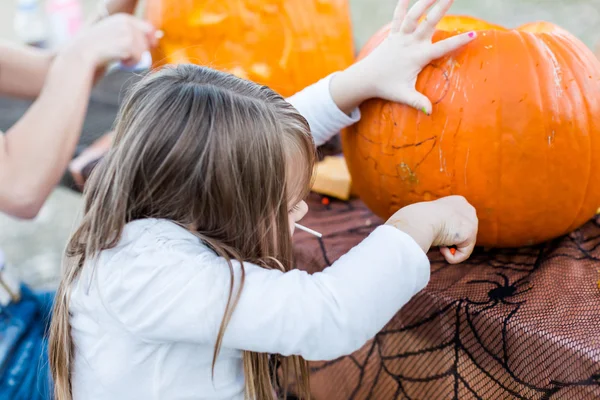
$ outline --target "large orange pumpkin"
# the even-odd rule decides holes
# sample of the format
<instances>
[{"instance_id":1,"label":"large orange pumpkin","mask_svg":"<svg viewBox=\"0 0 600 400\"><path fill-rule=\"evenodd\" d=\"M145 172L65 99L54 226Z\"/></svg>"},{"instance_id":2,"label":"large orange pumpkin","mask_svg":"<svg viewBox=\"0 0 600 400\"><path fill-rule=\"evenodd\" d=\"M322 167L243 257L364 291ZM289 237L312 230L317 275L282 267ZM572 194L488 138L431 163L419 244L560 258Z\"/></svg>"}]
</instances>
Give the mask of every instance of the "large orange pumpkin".
<instances>
[{"instance_id":1,"label":"large orange pumpkin","mask_svg":"<svg viewBox=\"0 0 600 400\"><path fill-rule=\"evenodd\" d=\"M431 117L409 107L375 99L362 104L362 120L343 134L343 147L355 190L375 213L386 219L401 206L454 194L463 195L476 207L480 221L478 244L495 247L509 247L534 244L568 233L592 217L600 204L600 63L589 49L576 38L561 28L546 22L528 24L512 31L471 17L448 16L439 23L434 41L465 31L478 30L478 38L466 47L426 67L418 78L417 88L435 103ZM389 27L384 27L365 47L358 57L364 57L388 35Z\"/></svg>"},{"instance_id":2,"label":"large orange pumpkin","mask_svg":"<svg viewBox=\"0 0 600 400\"><path fill-rule=\"evenodd\" d=\"M268 86L285 96L291 95L331 73L349 66L354 60L354 53L350 12L347 0L221 0L217 1L203 0L148 0L146 8L147 17L156 27L164 31L165 35L153 56L157 67L166 63L191 63L207 65Z\"/></svg>"}]
</instances>

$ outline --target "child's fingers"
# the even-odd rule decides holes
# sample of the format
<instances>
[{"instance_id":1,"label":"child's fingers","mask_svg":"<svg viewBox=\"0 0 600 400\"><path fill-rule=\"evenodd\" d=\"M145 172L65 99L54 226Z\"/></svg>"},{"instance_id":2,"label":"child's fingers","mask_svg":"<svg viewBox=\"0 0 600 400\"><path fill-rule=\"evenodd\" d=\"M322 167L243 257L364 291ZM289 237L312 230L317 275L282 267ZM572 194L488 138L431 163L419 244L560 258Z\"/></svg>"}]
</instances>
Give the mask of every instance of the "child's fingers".
<instances>
[{"instance_id":1,"label":"child's fingers","mask_svg":"<svg viewBox=\"0 0 600 400\"><path fill-rule=\"evenodd\" d=\"M430 115L432 111L432 104L428 97L419 92L415 90L405 94L400 98L396 100L414 108L425 113L425 114ZM394 100L393 98L389 100Z\"/></svg>"},{"instance_id":2,"label":"child's fingers","mask_svg":"<svg viewBox=\"0 0 600 400\"><path fill-rule=\"evenodd\" d=\"M407 11L410 0L398 0L394 13L390 33L392 34L400 32L403 22L406 16Z\"/></svg>"},{"instance_id":3,"label":"child's fingers","mask_svg":"<svg viewBox=\"0 0 600 400\"><path fill-rule=\"evenodd\" d=\"M449 248L445 247L441 248L440 247L440 252L449 264L457 264L467 259L468 257L465 258L461 253L457 252L454 254L451 253Z\"/></svg>"},{"instance_id":4,"label":"child's fingers","mask_svg":"<svg viewBox=\"0 0 600 400\"><path fill-rule=\"evenodd\" d=\"M440 247L439 251L449 264L456 264L457 262L455 261L456 255L456 253L453 254L448 247Z\"/></svg>"},{"instance_id":5,"label":"child's fingers","mask_svg":"<svg viewBox=\"0 0 600 400\"><path fill-rule=\"evenodd\" d=\"M435 31L436 27L441 20L446 14L453 3L454 0L440 0L431 10L427 15L424 21L420 23L415 32L416 36L423 39L431 38Z\"/></svg>"},{"instance_id":6,"label":"child's fingers","mask_svg":"<svg viewBox=\"0 0 600 400\"><path fill-rule=\"evenodd\" d=\"M418 0L408 12L403 22L400 30L402 33L409 34L413 33L417 28L419 24L419 21L425 13L437 0Z\"/></svg>"},{"instance_id":7,"label":"child's fingers","mask_svg":"<svg viewBox=\"0 0 600 400\"><path fill-rule=\"evenodd\" d=\"M452 264L456 264L461 263L467 260L471 255L474 249L475 243L473 240L472 242L465 246L460 248L460 246L451 248L445 247L440 248L441 253L447 261L448 263Z\"/></svg>"},{"instance_id":8,"label":"child's fingers","mask_svg":"<svg viewBox=\"0 0 600 400\"><path fill-rule=\"evenodd\" d=\"M473 31L465 33L451 37L447 39L437 42L433 44L429 53L429 58L432 60L440 58L453 51L469 43L476 38L477 34Z\"/></svg>"}]
</instances>

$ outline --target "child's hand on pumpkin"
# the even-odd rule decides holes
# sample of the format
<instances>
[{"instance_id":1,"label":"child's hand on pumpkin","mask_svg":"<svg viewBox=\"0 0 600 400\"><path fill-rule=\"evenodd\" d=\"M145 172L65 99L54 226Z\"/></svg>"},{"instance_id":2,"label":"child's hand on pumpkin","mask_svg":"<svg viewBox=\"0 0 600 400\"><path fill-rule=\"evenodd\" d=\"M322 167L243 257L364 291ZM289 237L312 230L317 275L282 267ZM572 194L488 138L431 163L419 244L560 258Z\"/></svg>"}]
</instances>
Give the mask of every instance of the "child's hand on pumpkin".
<instances>
[{"instance_id":1,"label":"child's hand on pumpkin","mask_svg":"<svg viewBox=\"0 0 600 400\"><path fill-rule=\"evenodd\" d=\"M431 246L439 246L442 254L448 262L454 264L462 262L469 258L474 248L478 229L478 220L475 209L461 196L448 196L435 201L416 203L403 208L393 215L386 223L399 229L411 236L426 253ZM450 250L451 246L455 247L455 251Z\"/></svg>"},{"instance_id":2,"label":"child's hand on pumpkin","mask_svg":"<svg viewBox=\"0 0 600 400\"><path fill-rule=\"evenodd\" d=\"M330 89L333 99L341 110L348 113L368 98L378 98L403 103L429 114L433 111L431 101L415 88L418 76L422 69L431 62L463 46L473 40L477 35L473 32L460 34L432 44L432 39L436 26L446 13L454 0L440 0L427 15L427 10L438 0L420 0L407 12L409 0L399 0L394 15L389 36L365 58L333 77ZM423 21L419 22L424 17Z\"/></svg>"}]
</instances>

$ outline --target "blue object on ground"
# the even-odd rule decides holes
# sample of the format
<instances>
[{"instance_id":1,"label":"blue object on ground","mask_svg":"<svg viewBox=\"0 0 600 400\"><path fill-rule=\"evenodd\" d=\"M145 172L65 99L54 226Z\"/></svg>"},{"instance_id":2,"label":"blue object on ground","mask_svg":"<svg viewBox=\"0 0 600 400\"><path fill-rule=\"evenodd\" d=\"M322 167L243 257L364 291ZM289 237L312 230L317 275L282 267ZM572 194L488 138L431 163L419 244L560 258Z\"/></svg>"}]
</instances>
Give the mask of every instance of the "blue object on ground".
<instances>
[{"instance_id":1,"label":"blue object on ground","mask_svg":"<svg viewBox=\"0 0 600 400\"><path fill-rule=\"evenodd\" d=\"M55 292L34 293L24 284L21 288L21 300L0 309L0 400L46 400L52 398L52 392L51 379L49 371L47 350L48 340L47 336Z\"/></svg>"}]
</instances>

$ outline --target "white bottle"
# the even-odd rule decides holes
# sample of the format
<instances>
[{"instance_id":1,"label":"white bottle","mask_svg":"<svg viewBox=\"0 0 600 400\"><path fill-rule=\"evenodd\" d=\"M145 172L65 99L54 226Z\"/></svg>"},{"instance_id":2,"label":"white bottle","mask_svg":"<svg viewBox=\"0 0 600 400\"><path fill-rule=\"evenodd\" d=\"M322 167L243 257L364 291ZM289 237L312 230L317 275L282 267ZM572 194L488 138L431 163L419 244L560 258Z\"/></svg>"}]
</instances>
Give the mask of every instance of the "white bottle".
<instances>
[{"instance_id":1,"label":"white bottle","mask_svg":"<svg viewBox=\"0 0 600 400\"><path fill-rule=\"evenodd\" d=\"M14 30L21 42L28 45L43 48L48 46L48 31L45 16L39 0L17 0L17 7L14 22Z\"/></svg>"},{"instance_id":2,"label":"white bottle","mask_svg":"<svg viewBox=\"0 0 600 400\"><path fill-rule=\"evenodd\" d=\"M60 47L78 32L81 28L83 24L83 13L81 4L79 0L46 0L46 11L51 30L51 41L53 47Z\"/></svg>"}]
</instances>

